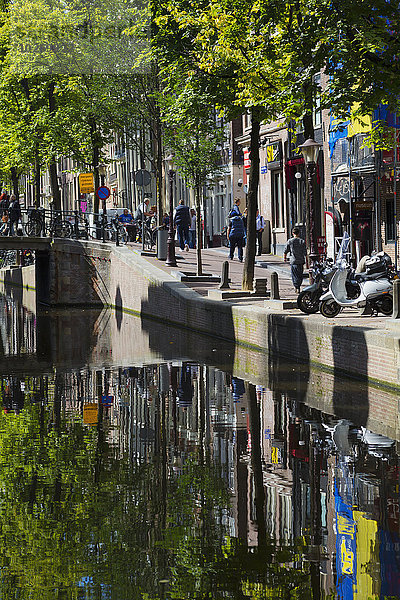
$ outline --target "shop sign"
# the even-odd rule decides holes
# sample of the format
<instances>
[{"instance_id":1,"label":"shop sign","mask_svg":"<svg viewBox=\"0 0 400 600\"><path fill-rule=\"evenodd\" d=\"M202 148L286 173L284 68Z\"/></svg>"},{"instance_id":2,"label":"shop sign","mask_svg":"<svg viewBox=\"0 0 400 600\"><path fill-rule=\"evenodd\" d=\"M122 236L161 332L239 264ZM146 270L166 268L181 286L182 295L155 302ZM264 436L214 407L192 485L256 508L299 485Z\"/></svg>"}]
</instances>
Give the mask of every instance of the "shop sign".
<instances>
[{"instance_id":1,"label":"shop sign","mask_svg":"<svg viewBox=\"0 0 400 600\"><path fill-rule=\"evenodd\" d=\"M357 201L354 203L354 207L356 211L365 210L372 210L373 208L373 202L371 201Z\"/></svg>"},{"instance_id":2,"label":"shop sign","mask_svg":"<svg viewBox=\"0 0 400 600\"><path fill-rule=\"evenodd\" d=\"M325 236L320 236L318 237L317 238L317 248L318 252L320 255L325 254L326 248L325 243L326 245L326 240Z\"/></svg>"},{"instance_id":3,"label":"shop sign","mask_svg":"<svg viewBox=\"0 0 400 600\"><path fill-rule=\"evenodd\" d=\"M326 250L326 254L328 258L335 259L335 233L334 218L331 212L325 211L325 230Z\"/></svg>"},{"instance_id":4,"label":"shop sign","mask_svg":"<svg viewBox=\"0 0 400 600\"><path fill-rule=\"evenodd\" d=\"M244 158L244 168L247 170L249 170L251 165L250 153L248 148L244 148L243 150Z\"/></svg>"},{"instance_id":5,"label":"shop sign","mask_svg":"<svg viewBox=\"0 0 400 600\"><path fill-rule=\"evenodd\" d=\"M277 162L281 160L281 144L280 142L276 142L267 146L266 151L266 158L268 163Z\"/></svg>"}]
</instances>

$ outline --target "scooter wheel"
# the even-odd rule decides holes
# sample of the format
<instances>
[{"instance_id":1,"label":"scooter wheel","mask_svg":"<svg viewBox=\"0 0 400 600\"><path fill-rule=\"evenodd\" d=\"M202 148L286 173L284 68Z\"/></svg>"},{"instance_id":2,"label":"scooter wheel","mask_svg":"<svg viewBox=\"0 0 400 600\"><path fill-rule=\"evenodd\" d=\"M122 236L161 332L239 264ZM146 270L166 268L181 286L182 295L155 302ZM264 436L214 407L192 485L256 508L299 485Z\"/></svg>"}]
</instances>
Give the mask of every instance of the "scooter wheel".
<instances>
[{"instance_id":1,"label":"scooter wheel","mask_svg":"<svg viewBox=\"0 0 400 600\"><path fill-rule=\"evenodd\" d=\"M319 308L319 302L320 294L313 292L307 291L305 290L300 293L297 298L297 305L300 310L306 314L314 314L318 312Z\"/></svg>"},{"instance_id":2,"label":"scooter wheel","mask_svg":"<svg viewBox=\"0 0 400 600\"><path fill-rule=\"evenodd\" d=\"M319 308L322 315L327 318L331 318L336 316L340 313L341 309L340 305L334 301L326 300L325 300L320 303Z\"/></svg>"},{"instance_id":3,"label":"scooter wheel","mask_svg":"<svg viewBox=\"0 0 400 600\"><path fill-rule=\"evenodd\" d=\"M390 316L393 312L393 297L389 294L384 296L384 298L378 302L377 303L378 309L382 314L386 316Z\"/></svg>"}]
</instances>

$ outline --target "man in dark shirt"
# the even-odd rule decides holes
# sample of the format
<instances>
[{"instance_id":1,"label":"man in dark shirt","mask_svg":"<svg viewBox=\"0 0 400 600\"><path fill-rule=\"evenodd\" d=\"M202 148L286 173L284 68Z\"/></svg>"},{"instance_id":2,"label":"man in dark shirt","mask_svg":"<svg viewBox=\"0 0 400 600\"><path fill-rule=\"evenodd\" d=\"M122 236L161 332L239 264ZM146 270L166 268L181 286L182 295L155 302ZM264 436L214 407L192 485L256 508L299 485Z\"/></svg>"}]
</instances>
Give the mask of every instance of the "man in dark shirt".
<instances>
[{"instance_id":1,"label":"man in dark shirt","mask_svg":"<svg viewBox=\"0 0 400 600\"><path fill-rule=\"evenodd\" d=\"M300 287L302 283L303 277L304 263L306 262L307 252L305 242L302 238L299 237L300 233L299 228L295 227L292 229L293 237L287 241L284 251L284 260L287 261L287 254L290 254L291 276L296 293L300 293Z\"/></svg>"},{"instance_id":2,"label":"man in dark shirt","mask_svg":"<svg viewBox=\"0 0 400 600\"><path fill-rule=\"evenodd\" d=\"M181 250L189 251L189 227L191 222L190 213L189 207L185 206L183 200L180 201L175 211L174 223L177 229L179 243Z\"/></svg>"}]
</instances>

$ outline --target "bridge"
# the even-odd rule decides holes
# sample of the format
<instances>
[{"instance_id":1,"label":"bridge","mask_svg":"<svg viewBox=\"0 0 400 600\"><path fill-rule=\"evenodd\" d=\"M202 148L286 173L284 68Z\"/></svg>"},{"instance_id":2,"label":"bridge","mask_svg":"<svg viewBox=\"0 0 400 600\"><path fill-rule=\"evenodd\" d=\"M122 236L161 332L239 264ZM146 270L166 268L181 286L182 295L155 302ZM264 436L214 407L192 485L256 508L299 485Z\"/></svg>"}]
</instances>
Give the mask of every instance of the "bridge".
<instances>
[{"instance_id":1,"label":"bridge","mask_svg":"<svg viewBox=\"0 0 400 600\"><path fill-rule=\"evenodd\" d=\"M23 251L27 250L42 251L49 251L52 241L51 237L40 237L18 236L0 236L0 250L14 250Z\"/></svg>"},{"instance_id":2,"label":"bridge","mask_svg":"<svg viewBox=\"0 0 400 600\"><path fill-rule=\"evenodd\" d=\"M91 241L63 238L19 236L0 236L0 251L15 250L19 251L30 250L35 251L35 260L34 265L24 267L0 269L0 280L7 286L17 286L35 290L36 298L36 305L45 307L70 306L103 307L114 303L109 292L111 253L115 244L95 240Z\"/></svg>"}]
</instances>

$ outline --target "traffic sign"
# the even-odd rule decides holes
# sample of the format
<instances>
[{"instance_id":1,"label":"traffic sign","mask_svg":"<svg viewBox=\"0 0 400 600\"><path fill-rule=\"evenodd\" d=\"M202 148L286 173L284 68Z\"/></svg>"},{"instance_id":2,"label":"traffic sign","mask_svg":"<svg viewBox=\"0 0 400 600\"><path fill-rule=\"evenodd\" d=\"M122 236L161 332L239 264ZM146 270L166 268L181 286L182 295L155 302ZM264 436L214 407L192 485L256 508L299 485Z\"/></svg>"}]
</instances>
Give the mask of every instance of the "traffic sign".
<instances>
[{"instance_id":1,"label":"traffic sign","mask_svg":"<svg viewBox=\"0 0 400 600\"><path fill-rule=\"evenodd\" d=\"M108 198L109 198L110 194L111 193L109 188L106 186L101 186L96 190L96 194L98 198L104 200Z\"/></svg>"},{"instance_id":2,"label":"traffic sign","mask_svg":"<svg viewBox=\"0 0 400 600\"><path fill-rule=\"evenodd\" d=\"M135 181L138 186L147 186L149 185L151 180L151 176L149 172L147 170L141 169L135 172Z\"/></svg>"},{"instance_id":3,"label":"traffic sign","mask_svg":"<svg viewBox=\"0 0 400 600\"><path fill-rule=\"evenodd\" d=\"M81 194L90 193L94 192L94 178L93 173L82 173L80 174L79 175L79 184L80 192Z\"/></svg>"}]
</instances>

